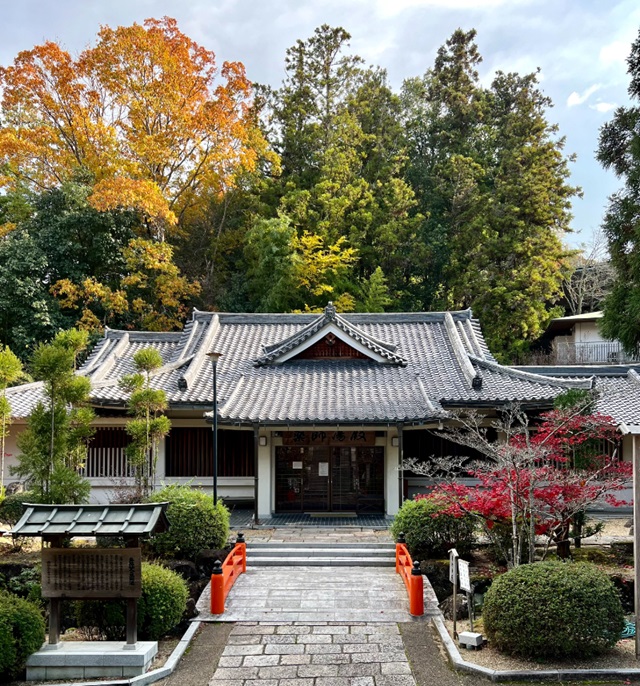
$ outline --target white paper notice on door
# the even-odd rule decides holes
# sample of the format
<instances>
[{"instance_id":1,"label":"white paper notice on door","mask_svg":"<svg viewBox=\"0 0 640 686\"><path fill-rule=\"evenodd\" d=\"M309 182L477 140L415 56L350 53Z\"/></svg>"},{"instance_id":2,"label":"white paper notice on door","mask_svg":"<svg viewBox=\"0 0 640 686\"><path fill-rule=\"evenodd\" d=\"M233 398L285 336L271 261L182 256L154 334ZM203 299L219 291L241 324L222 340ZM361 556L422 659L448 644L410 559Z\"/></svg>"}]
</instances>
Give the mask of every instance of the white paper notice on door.
<instances>
[{"instance_id":1,"label":"white paper notice on door","mask_svg":"<svg viewBox=\"0 0 640 686\"><path fill-rule=\"evenodd\" d=\"M302 461L293 461L292 464L292 469L301 469L303 468L303 464Z\"/></svg>"},{"instance_id":2,"label":"white paper notice on door","mask_svg":"<svg viewBox=\"0 0 640 686\"><path fill-rule=\"evenodd\" d=\"M327 462L319 462L318 465L318 475L321 477L328 477L329 469L328 471L329 463Z\"/></svg>"}]
</instances>

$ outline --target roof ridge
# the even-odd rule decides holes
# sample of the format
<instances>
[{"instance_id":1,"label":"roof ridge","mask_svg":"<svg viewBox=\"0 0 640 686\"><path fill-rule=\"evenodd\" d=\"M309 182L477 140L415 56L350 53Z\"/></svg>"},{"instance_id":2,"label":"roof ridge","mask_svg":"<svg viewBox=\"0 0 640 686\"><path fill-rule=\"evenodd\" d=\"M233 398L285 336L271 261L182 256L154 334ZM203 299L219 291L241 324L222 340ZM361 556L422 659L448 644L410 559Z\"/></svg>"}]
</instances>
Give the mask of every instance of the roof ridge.
<instances>
[{"instance_id":1,"label":"roof ridge","mask_svg":"<svg viewBox=\"0 0 640 686\"><path fill-rule=\"evenodd\" d=\"M472 362L486 368L503 373L513 377L537 383L543 383L557 387L566 388L572 388L589 390L594 387L595 377L591 376L584 379L569 379L562 377L550 377L543 375L512 368L486 359L469 356Z\"/></svg>"},{"instance_id":2,"label":"roof ridge","mask_svg":"<svg viewBox=\"0 0 640 686\"><path fill-rule=\"evenodd\" d=\"M465 349L461 338L452 316L451 313L447 312L444 319L445 329L450 341L456 358L462 370L463 374L470 386L473 384L473 381L478 375L470 361L468 352Z\"/></svg>"},{"instance_id":3,"label":"roof ridge","mask_svg":"<svg viewBox=\"0 0 640 686\"><path fill-rule=\"evenodd\" d=\"M208 326L209 327L200 343L197 350L191 359L189 366L182 377L189 387L200 370L211 345L217 334L220 328L220 322L217 313L211 313L212 316Z\"/></svg>"},{"instance_id":4,"label":"roof ridge","mask_svg":"<svg viewBox=\"0 0 640 686\"><path fill-rule=\"evenodd\" d=\"M639 385L640 385L640 374L634 369L629 369L627 372L627 377L634 382Z\"/></svg>"}]
</instances>

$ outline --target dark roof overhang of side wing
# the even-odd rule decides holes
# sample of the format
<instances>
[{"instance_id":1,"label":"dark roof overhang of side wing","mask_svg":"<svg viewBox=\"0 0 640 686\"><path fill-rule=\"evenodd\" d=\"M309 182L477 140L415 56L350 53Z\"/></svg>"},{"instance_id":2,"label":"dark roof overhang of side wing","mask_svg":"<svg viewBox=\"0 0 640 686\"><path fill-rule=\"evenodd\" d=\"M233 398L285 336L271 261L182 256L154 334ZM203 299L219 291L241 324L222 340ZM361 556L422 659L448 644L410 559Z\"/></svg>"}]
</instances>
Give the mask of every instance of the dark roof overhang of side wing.
<instances>
[{"instance_id":1,"label":"dark roof overhang of side wing","mask_svg":"<svg viewBox=\"0 0 640 686\"><path fill-rule=\"evenodd\" d=\"M93 504L77 505L34 504L25 502L25 513L12 530L13 537L24 536L81 536L85 537L98 536L143 536L167 530L169 525L166 515L168 503L133 504L123 505L118 504L102 505Z\"/></svg>"}]
</instances>

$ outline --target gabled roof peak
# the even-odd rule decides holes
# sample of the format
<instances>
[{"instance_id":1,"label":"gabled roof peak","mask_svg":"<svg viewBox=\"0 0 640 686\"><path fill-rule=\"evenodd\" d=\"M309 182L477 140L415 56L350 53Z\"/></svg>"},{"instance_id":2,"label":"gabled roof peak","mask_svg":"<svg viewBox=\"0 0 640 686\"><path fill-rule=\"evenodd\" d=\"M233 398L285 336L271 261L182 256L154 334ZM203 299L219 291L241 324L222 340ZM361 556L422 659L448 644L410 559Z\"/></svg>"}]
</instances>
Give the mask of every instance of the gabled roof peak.
<instances>
[{"instance_id":1,"label":"gabled roof peak","mask_svg":"<svg viewBox=\"0 0 640 686\"><path fill-rule=\"evenodd\" d=\"M334 335L367 357L376 362L386 364L407 365L406 359L397 353L397 345L377 339L366 333L337 313L335 306L330 301L322 313L314 320L294 334L280 341L263 346L264 354L254 361L257 366L282 363L301 353L329 333Z\"/></svg>"}]
</instances>

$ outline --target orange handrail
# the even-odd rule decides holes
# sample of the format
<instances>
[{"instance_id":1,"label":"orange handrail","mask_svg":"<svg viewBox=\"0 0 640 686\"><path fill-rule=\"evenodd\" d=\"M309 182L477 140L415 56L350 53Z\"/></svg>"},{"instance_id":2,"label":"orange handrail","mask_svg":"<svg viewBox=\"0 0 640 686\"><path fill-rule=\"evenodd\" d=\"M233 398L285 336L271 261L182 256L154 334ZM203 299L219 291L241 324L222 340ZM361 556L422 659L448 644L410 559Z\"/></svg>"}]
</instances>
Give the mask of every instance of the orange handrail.
<instances>
[{"instance_id":1,"label":"orange handrail","mask_svg":"<svg viewBox=\"0 0 640 686\"><path fill-rule=\"evenodd\" d=\"M414 563L404 543L396 543L396 572L400 574L405 584L409 596L410 612L411 616L422 616L424 612L423 580L418 561Z\"/></svg>"},{"instance_id":2,"label":"orange handrail","mask_svg":"<svg viewBox=\"0 0 640 686\"><path fill-rule=\"evenodd\" d=\"M211 597L210 602L212 614L223 614L225 609L224 605L227 596L234 583L241 573L246 572L246 545L243 539L239 536L238 541L231 552L227 556L224 563L216 562L216 567L211 577Z\"/></svg>"}]
</instances>

